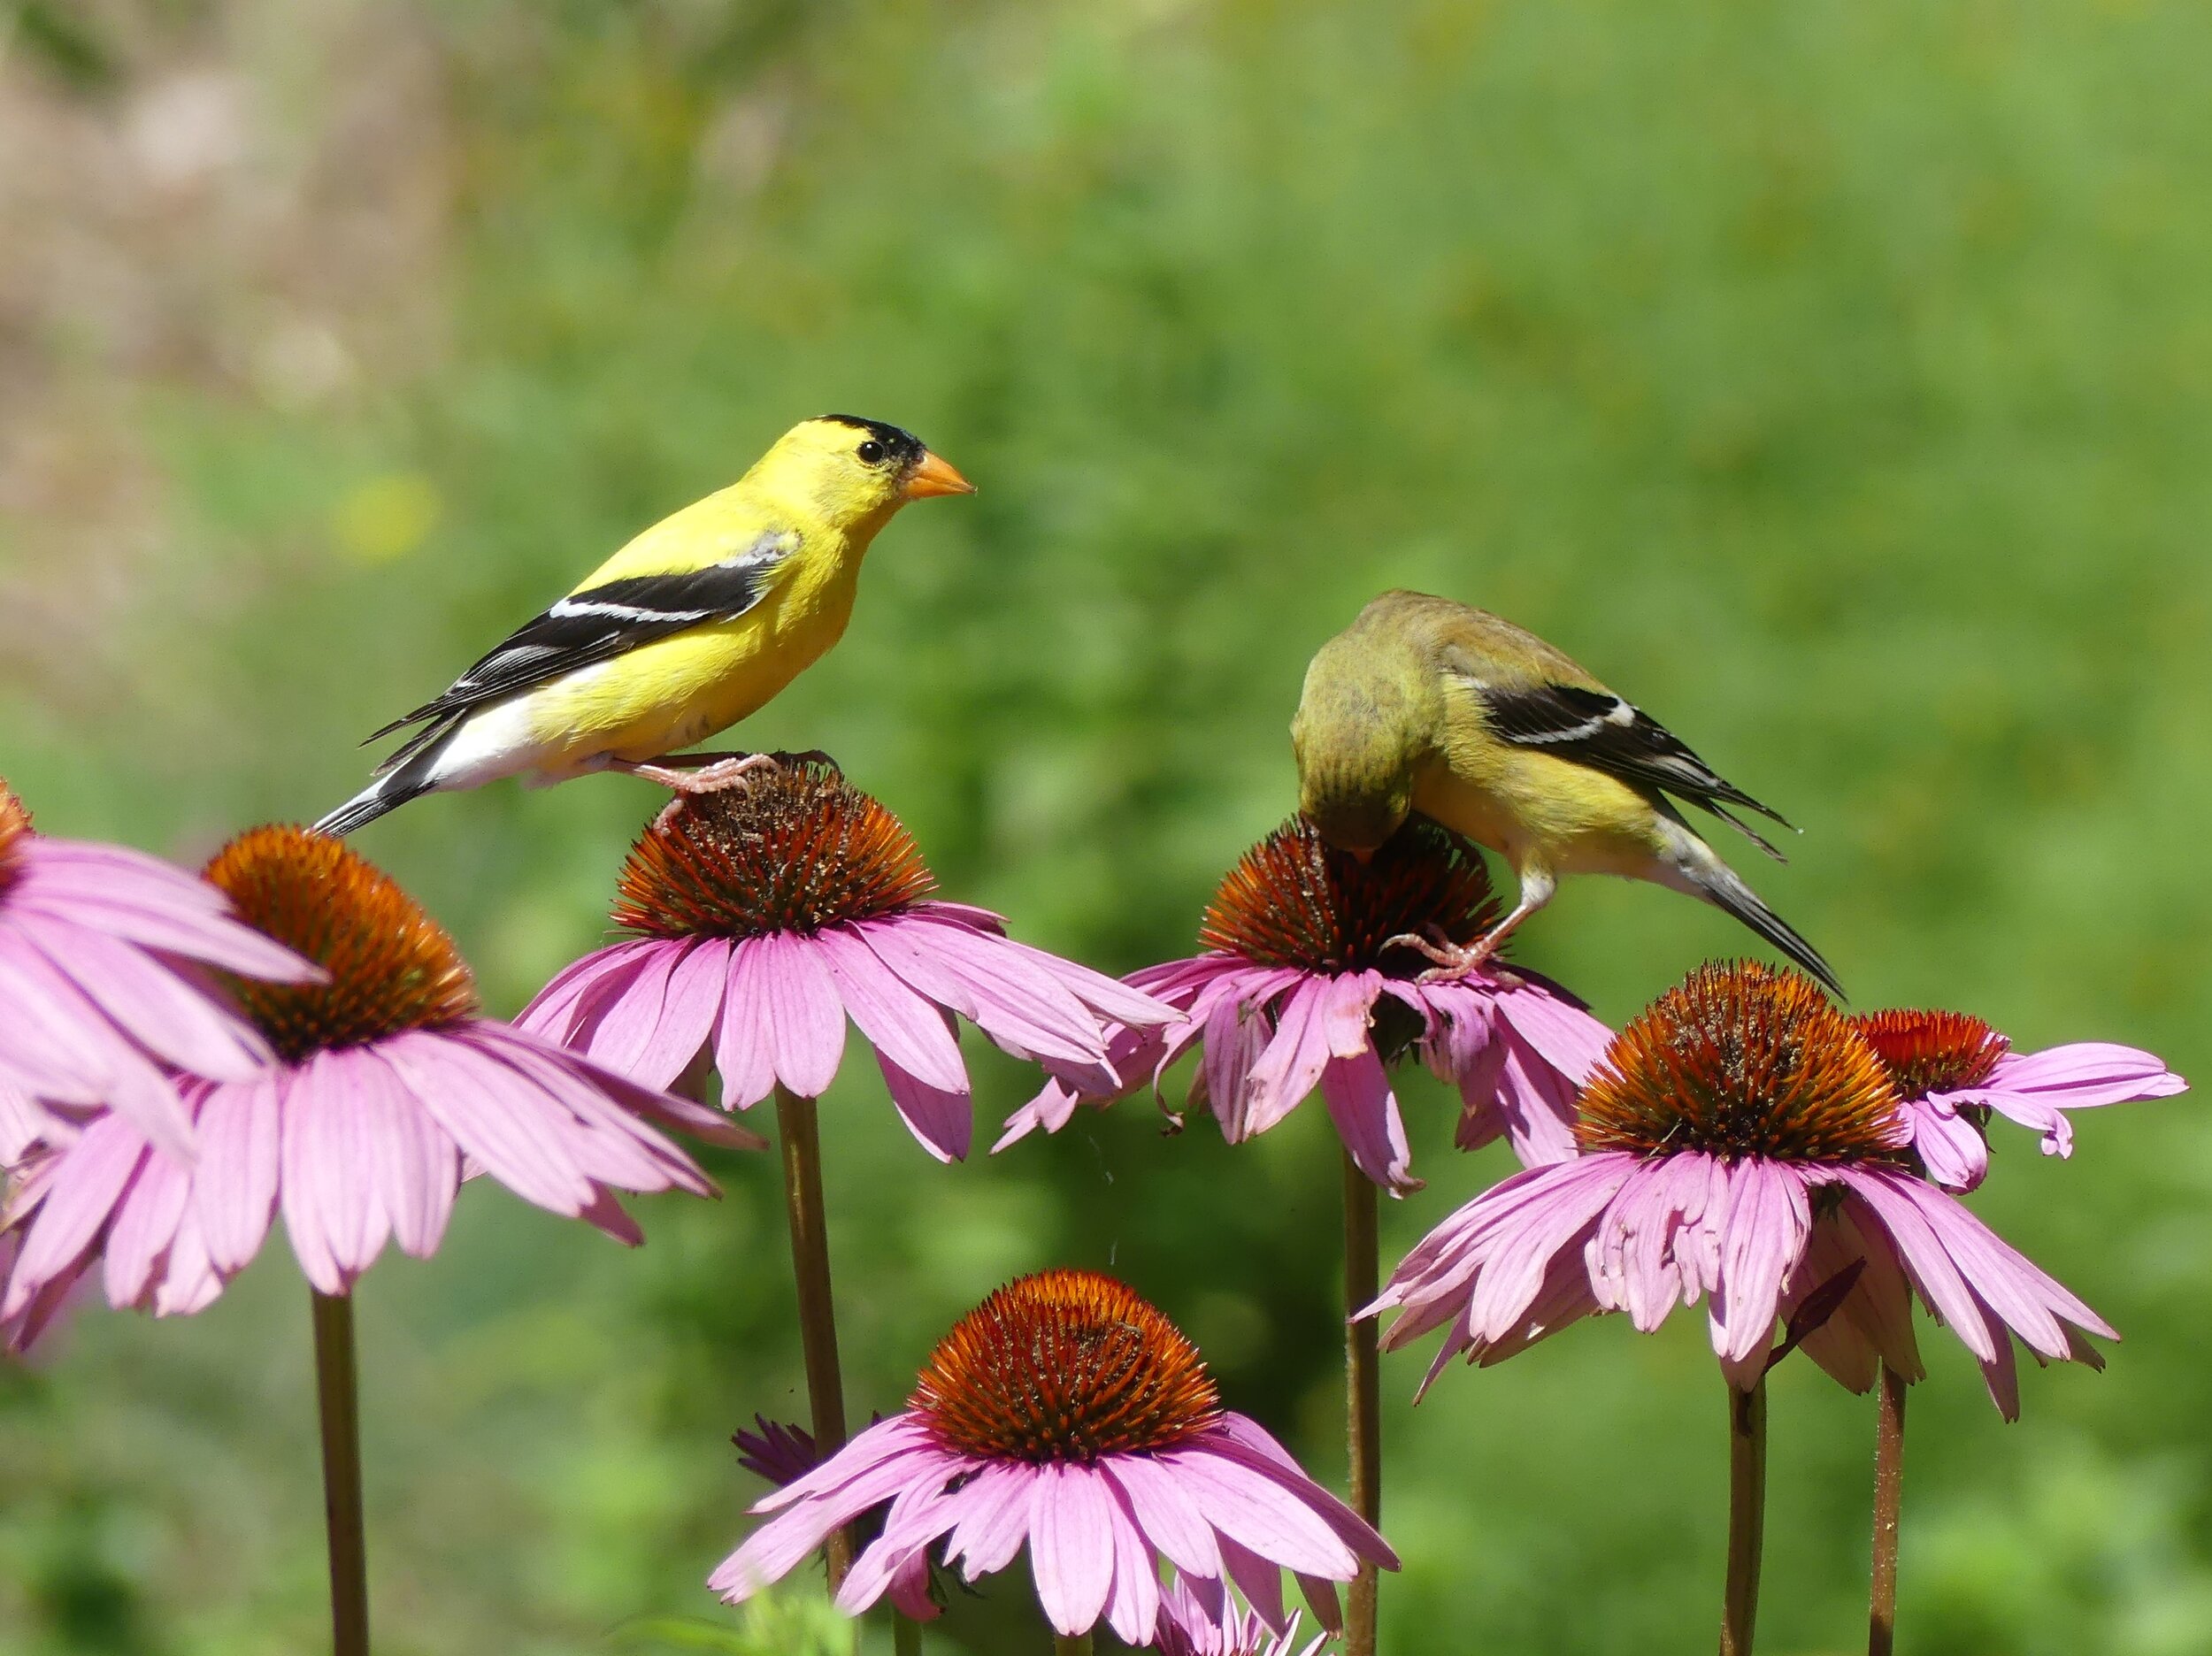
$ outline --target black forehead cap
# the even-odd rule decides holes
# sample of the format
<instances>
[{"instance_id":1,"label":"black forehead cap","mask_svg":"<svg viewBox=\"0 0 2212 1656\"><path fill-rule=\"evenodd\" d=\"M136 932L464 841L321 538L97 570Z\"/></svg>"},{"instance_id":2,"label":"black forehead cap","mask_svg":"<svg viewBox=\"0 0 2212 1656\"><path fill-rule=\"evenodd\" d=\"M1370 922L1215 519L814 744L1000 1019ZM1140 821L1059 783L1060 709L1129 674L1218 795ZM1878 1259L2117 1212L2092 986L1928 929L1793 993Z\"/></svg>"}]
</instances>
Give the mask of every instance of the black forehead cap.
<instances>
[{"instance_id":1,"label":"black forehead cap","mask_svg":"<svg viewBox=\"0 0 2212 1656\"><path fill-rule=\"evenodd\" d=\"M847 414L830 414L820 417L824 420L865 432L883 445L889 454L903 462L917 460L926 452L926 446L910 432L890 424Z\"/></svg>"}]
</instances>

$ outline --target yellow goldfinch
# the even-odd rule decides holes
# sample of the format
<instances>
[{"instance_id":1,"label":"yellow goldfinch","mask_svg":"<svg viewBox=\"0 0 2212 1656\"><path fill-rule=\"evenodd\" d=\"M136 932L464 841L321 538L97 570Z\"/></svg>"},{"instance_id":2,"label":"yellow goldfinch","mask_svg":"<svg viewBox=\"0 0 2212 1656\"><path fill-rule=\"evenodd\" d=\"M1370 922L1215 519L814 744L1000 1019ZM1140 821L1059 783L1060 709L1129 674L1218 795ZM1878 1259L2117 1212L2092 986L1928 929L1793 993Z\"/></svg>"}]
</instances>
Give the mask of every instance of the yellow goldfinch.
<instances>
[{"instance_id":1,"label":"yellow goldfinch","mask_svg":"<svg viewBox=\"0 0 2212 1656\"><path fill-rule=\"evenodd\" d=\"M763 759L739 755L693 770L670 755L757 712L840 639L850 616L863 554L890 518L910 500L974 491L959 472L901 427L833 414L795 426L735 484L680 510L638 535L559 601L518 629L436 697L376 732L371 742L409 725L423 726L381 763L371 786L316 824L323 832L342 835L426 793L471 788L511 775L543 786L595 770L626 770L687 792L721 783Z\"/></svg>"},{"instance_id":2,"label":"yellow goldfinch","mask_svg":"<svg viewBox=\"0 0 2212 1656\"><path fill-rule=\"evenodd\" d=\"M1706 901L1736 917L1840 996L1843 991L1820 954L1772 912L1688 825L1668 794L1730 823L1778 861L1781 854L1730 812L1739 807L1789 826L1778 815L1714 772L1684 743L1548 643L1496 616L1448 599L1399 590L1377 597L1312 659L1292 731L1304 812L1330 843L1359 855L1372 852L1415 810L1504 856L1520 885L1517 907L1485 937L1463 950L1407 939L1438 963L1438 976L1462 976L1486 960L1517 925L1550 900L1560 876L1602 872L1654 882Z\"/></svg>"}]
</instances>

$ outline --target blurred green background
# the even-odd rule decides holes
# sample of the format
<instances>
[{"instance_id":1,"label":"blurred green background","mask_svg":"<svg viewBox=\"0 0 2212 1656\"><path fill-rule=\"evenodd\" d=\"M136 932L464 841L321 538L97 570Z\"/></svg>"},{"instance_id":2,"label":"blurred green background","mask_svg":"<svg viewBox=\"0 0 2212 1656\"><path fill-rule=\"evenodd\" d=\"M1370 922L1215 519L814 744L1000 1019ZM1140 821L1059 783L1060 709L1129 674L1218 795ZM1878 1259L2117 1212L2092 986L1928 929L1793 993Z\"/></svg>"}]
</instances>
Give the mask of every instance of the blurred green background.
<instances>
[{"instance_id":1,"label":"blurred green background","mask_svg":"<svg viewBox=\"0 0 2212 1656\"><path fill-rule=\"evenodd\" d=\"M193 860L252 820L312 817L359 783L358 735L426 694L641 525L731 479L795 418L846 408L912 426L982 487L904 515L875 549L846 643L743 733L750 746L826 747L911 824L951 895L1005 910L1018 934L1118 971L1186 949L1214 878L1292 802L1286 725L1307 655L1379 588L1417 585L1504 610L1587 661L1806 829L1788 870L1743 865L1870 1006L1932 1000L1981 1012L2028 1044L2120 1039L2205 1072L2212 517L2212 12L2184 0L1562 1L841 0L14 0L0 20L0 768L53 832L118 838ZM386 1259L361 1290L374 1605L388 1656L661 1651L742 1624L702 1589L758 1491L725 1441L753 1411L802 1412L785 1247L769 1158L722 1158L723 1202L647 1201L640 1254L476 1186L434 1261ZM2109 1372L2029 1373L2024 1422L2004 1428L1947 1337L1913 1404L1901 1647L1950 1656L2183 1656L2212 1649L2210 1142L2189 1099L2087 1120L2070 1164L2008 1132L1978 1209L2124 1330ZM1234 1154L1206 1125L1168 1141L1142 1102L955 1169L927 1163L857 1063L825 1107L833 1228L854 1407L895 1407L932 1339L993 1284L1048 1261L1116 1269L1208 1348L1228 1394L1339 1481L1334 1149L1317 1108ZM276 1656L326 1637L303 1285L275 1246L212 1310L174 1323L86 1308L35 1362L0 1375L0 1650ZM1394 1652L1645 1652L1705 1648L1721 1582L1722 1391L1696 1315L1649 1338L1597 1323L1407 1406L1425 1355L1389 1359L1387 1526L1409 1567L1383 1601ZM425 801L361 838L457 935L502 1012L601 935L612 874L653 794L596 780ZM1778 1374L1763 1649L1840 1653L1862 1641L1871 1408L1796 1362ZM1521 948L1618 1022L1700 958L1746 946L1730 923L1661 891L1586 882L1564 892ZM1406 1081L1423 1192L1386 1214L1386 1259L1509 1165L1451 1151L1447 1099ZM1026 1584L1010 1576L953 1610L933 1650L1041 1649ZM995 1121L1035 1077L970 1039L983 1115ZM744 1635L758 1652L808 1649L803 1591Z\"/></svg>"}]
</instances>

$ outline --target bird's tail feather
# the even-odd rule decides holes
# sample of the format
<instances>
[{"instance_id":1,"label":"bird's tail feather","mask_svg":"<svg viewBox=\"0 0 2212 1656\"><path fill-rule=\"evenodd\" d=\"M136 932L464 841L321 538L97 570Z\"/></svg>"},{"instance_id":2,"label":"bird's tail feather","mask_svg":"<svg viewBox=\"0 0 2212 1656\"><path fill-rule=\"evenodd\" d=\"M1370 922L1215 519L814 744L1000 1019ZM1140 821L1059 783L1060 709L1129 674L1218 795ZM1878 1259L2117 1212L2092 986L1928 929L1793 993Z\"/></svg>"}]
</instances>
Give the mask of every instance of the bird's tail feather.
<instances>
[{"instance_id":1,"label":"bird's tail feather","mask_svg":"<svg viewBox=\"0 0 2212 1656\"><path fill-rule=\"evenodd\" d=\"M435 788L435 764L446 738L452 733L458 721L449 721L419 733L377 770L375 779L357 794L313 824L317 832L344 836Z\"/></svg>"},{"instance_id":2,"label":"bird's tail feather","mask_svg":"<svg viewBox=\"0 0 2212 1656\"><path fill-rule=\"evenodd\" d=\"M1736 918L1825 986L1838 1000L1848 1000L1845 991L1822 954L1769 907L1740 878L1714 857L1709 864L1689 871L1697 894Z\"/></svg>"},{"instance_id":3,"label":"bird's tail feather","mask_svg":"<svg viewBox=\"0 0 2212 1656\"><path fill-rule=\"evenodd\" d=\"M378 779L345 803L319 819L313 826L317 832L343 837L431 790L427 783L401 784L401 778L395 773Z\"/></svg>"}]
</instances>

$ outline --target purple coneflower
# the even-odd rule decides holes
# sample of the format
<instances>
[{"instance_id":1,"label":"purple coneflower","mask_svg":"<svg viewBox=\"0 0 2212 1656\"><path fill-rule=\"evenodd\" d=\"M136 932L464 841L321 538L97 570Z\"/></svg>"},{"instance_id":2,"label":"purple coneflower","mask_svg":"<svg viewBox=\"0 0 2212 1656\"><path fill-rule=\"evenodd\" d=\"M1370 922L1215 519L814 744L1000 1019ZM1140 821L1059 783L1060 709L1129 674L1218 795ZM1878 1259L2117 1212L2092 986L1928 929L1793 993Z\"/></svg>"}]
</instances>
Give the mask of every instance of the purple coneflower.
<instances>
[{"instance_id":1,"label":"purple coneflower","mask_svg":"<svg viewBox=\"0 0 2212 1656\"><path fill-rule=\"evenodd\" d=\"M171 1154L189 1157L191 1130L163 1067L219 1080L245 1081L257 1075L271 1058L267 1045L231 1008L201 969L211 966L259 978L296 983L314 976L311 966L234 919L221 893L156 858L124 847L41 836L16 795L0 782L0 996L12 1009L0 1023L0 1156L15 1161L40 1142L65 1144L94 1109L111 1108Z\"/></svg>"},{"instance_id":2,"label":"purple coneflower","mask_svg":"<svg viewBox=\"0 0 2212 1656\"><path fill-rule=\"evenodd\" d=\"M613 1193L678 1189L712 1193L704 1174L648 1121L764 1148L714 1111L653 1092L559 1047L480 1015L472 978L449 939L396 884L337 840L272 826L242 834L210 862L206 879L256 926L324 968L327 982L284 984L234 979L231 993L278 1062L249 1080L185 1080L178 1094L202 1151L191 1167L157 1155L134 1119L104 1111L66 1146L33 1160L8 1217L25 1235L0 1316L19 1317L101 1258L110 1302L171 1313L199 1310L257 1254L279 1210L302 1269L319 1294L343 1296L390 1240L418 1258L435 1252L468 1162L532 1202L633 1243L642 1238Z\"/></svg>"},{"instance_id":3,"label":"purple coneflower","mask_svg":"<svg viewBox=\"0 0 2212 1656\"><path fill-rule=\"evenodd\" d=\"M1454 979L1432 972L1425 946L1468 944L1489 932L1497 913L1486 869L1473 846L1425 819L1411 820L1367 861L1333 848L1300 816L1252 847L1222 881L1199 930L1203 954L1141 970L1126 981L1187 1015L1181 1025L1119 1031L1109 1049L1110 1086L1064 1073L1009 1120L1000 1150L1038 1128L1058 1131L1083 1103L1102 1106L1149 1084L1158 1094L1166 1070L1194 1047L1200 1052L1189 1100L1208 1105L1231 1143L1269 1130L1318 1087L1343 1146L1347 1314L1366 1304L1378 1289L1376 1187L1399 1194L1419 1186L1387 1063L1414 1050L1462 1096L1457 1143L1471 1150L1503 1134L1525 1166L1571 1156L1574 1086L1603 1049L1609 1031L1555 985L1495 962ZM1380 1519L1380 1433L1374 1324L1348 1325L1348 1418L1354 1505L1371 1524ZM1348 1646L1350 1656L1373 1656L1376 1576L1368 1570L1352 1588Z\"/></svg>"},{"instance_id":4,"label":"purple coneflower","mask_svg":"<svg viewBox=\"0 0 2212 1656\"><path fill-rule=\"evenodd\" d=\"M1731 1569L1724 1648L1748 1650L1763 1460L1764 1372L1796 1345L1853 1391L1871 1387L1878 1361L1909 1380L1923 1374L1909 1315L1913 1292L1969 1346L2006 1419L2017 1415L2015 1337L2042 1359L2102 1363L2082 1333L2117 1337L2095 1313L1905 1163L1912 1132L1898 1093L1875 1050L1808 978L1747 962L1701 967L1621 1030L1578 1098L1578 1158L1513 1176L1450 1215L1407 1255L1371 1310L1400 1309L1382 1343L1394 1349L1440 1327L1447 1332L1429 1380L1455 1354L1486 1364L1508 1357L1593 1312L1624 1310L1638 1330L1655 1330L1675 1307L1707 1300L1710 1339L1734 1393ZM1788 1321L1784 1346L1775 1348L1778 1318Z\"/></svg>"},{"instance_id":5,"label":"purple coneflower","mask_svg":"<svg viewBox=\"0 0 2212 1656\"><path fill-rule=\"evenodd\" d=\"M2045 1155L2070 1156L2073 1129L2065 1111L2173 1096L2188 1085L2152 1053L2110 1043L2072 1043L2031 1054L2015 1053L2008 1038L1978 1017L1947 1010L1893 1009L1856 1016L1851 1020L1883 1061L1904 1101L1916 1153L1931 1178L1949 1191L1971 1192L1988 1171L1986 1124L1993 1111L2039 1133Z\"/></svg>"},{"instance_id":6,"label":"purple coneflower","mask_svg":"<svg viewBox=\"0 0 2212 1656\"><path fill-rule=\"evenodd\" d=\"M2185 1090L2186 1083L2147 1051L2107 1043L2075 1043L2026 1054L2015 1053L2008 1038L1978 1017L1949 1010L1892 1009L1855 1016L1851 1022L1873 1046L1900 1092L1912 1134L1912 1152L1929 1177L1945 1189L1963 1192L1978 1188L1988 1170L1987 1124L1993 1111L2039 1133L2045 1155L2070 1156L2073 1128L2064 1111L2170 1096ZM1878 1420L1870 1656L1886 1656L1893 1646L1896 1572L1908 1376L1884 1365Z\"/></svg>"},{"instance_id":7,"label":"purple coneflower","mask_svg":"<svg viewBox=\"0 0 2212 1656\"><path fill-rule=\"evenodd\" d=\"M654 1087L672 1085L710 1046L726 1108L749 1108L779 1088L807 1100L824 1094L841 1066L849 1017L873 1050L894 1104L918 1142L941 1162L965 1157L973 1131L970 1083L956 1038L955 1015L968 1019L1008 1053L1085 1075L1097 1074L1106 1059L1105 1018L1142 1028L1173 1020L1174 1014L1110 978L1006 937L998 915L930 897L936 885L908 830L887 809L825 766L793 763L753 773L740 786L672 802L639 838L621 874L612 923L633 936L588 954L561 971L518 1016L518 1023Z\"/></svg>"},{"instance_id":8,"label":"purple coneflower","mask_svg":"<svg viewBox=\"0 0 2212 1656\"><path fill-rule=\"evenodd\" d=\"M856 1557L837 1600L849 1614L863 1611L941 1544L941 1562L972 1580L1007 1568L1025 1545L1042 1610L1065 1648L1081 1648L1102 1620L1126 1644L1148 1644L1159 1628L1162 1559L1202 1597L1220 1605L1231 1583L1272 1628L1286 1625L1280 1571L1294 1571L1325 1625L1336 1623L1334 1582L1351 1579L1363 1560L1394 1568L1397 1560L1374 1530L1310 1479L1257 1423L1224 1408L1200 1353L1163 1315L1117 1280L1088 1271L1055 1269L1021 1278L999 1290L958 1323L933 1353L906 1409L869 1428L833 1457L753 1508L771 1516L713 1575L709 1585L734 1604L787 1574L836 1530L887 1500L883 1532Z\"/></svg>"},{"instance_id":9,"label":"purple coneflower","mask_svg":"<svg viewBox=\"0 0 2212 1656\"><path fill-rule=\"evenodd\" d=\"M1414 1050L1463 1099L1458 1144L1471 1150L1503 1134L1525 1166L1571 1157L1573 1089L1603 1048L1610 1032L1556 985L1500 963L1454 981L1430 979L1428 958L1405 939L1420 935L1464 944L1486 933L1497 913L1485 865L1473 847L1435 824L1415 820L1364 862L1329 846L1300 817L1253 847L1223 880L1200 925L1201 955L1141 969L1125 981L1187 1016L1181 1024L1118 1031L1108 1055L1118 1084L1104 1089L1064 1076L1010 1119L998 1149L1040 1128L1060 1131L1079 1104L1103 1106L1149 1085L1157 1092L1167 1070L1195 1046L1202 1054L1189 1098L1207 1104L1233 1143L1268 1131L1318 1087L1348 1153L1370 1180L1399 1193L1416 1187L1402 1115L1386 1073L1386 1063Z\"/></svg>"},{"instance_id":10,"label":"purple coneflower","mask_svg":"<svg viewBox=\"0 0 2212 1656\"><path fill-rule=\"evenodd\" d=\"M419 1257L435 1251L462 1179L480 1169L529 1201L634 1243L642 1238L613 1192L680 1189L710 1195L714 1188L687 1154L646 1123L653 1121L750 1148L765 1145L713 1110L650 1092L558 1047L480 1016L472 978L449 939L394 882L336 840L280 825L247 832L214 857L206 878L252 925L323 968L324 981L297 985L234 979L231 993L280 1062L252 1081L188 1081L180 1097L201 1146L190 1167L157 1154L130 1118L104 1112L67 1145L24 1168L6 1218L24 1232L0 1315L20 1320L27 1338L77 1276L99 1258L111 1302L176 1313L200 1309L257 1253L280 1210L295 1254L312 1286L332 1523L334 1603L342 1648L365 1648L365 1602L359 1575L358 1449L354 1438L351 1285L390 1239Z\"/></svg>"}]
</instances>

